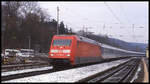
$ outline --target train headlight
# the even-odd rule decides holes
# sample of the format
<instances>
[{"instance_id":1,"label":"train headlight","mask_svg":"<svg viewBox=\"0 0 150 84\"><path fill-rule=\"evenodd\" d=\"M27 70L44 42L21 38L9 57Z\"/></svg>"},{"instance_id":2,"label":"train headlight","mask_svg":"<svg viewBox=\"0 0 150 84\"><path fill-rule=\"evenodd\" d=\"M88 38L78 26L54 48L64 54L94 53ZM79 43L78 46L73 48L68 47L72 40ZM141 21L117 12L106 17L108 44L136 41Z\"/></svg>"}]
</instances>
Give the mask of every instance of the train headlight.
<instances>
[{"instance_id":1,"label":"train headlight","mask_svg":"<svg viewBox=\"0 0 150 84\"><path fill-rule=\"evenodd\" d=\"M70 50L63 50L63 53L70 53Z\"/></svg>"},{"instance_id":2,"label":"train headlight","mask_svg":"<svg viewBox=\"0 0 150 84\"><path fill-rule=\"evenodd\" d=\"M52 49L51 52L52 53L57 53L59 51L57 50Z\"/></svg>"},{"instance_id":3,"label":"train headlight","mask_svg":"<svg viewBox=\"0 0 150 84\"><path fill-rule=\"evenodd\" d=\"M51 54L51 56L54 56L54 54Z\"/></svg>"}]
</instances>

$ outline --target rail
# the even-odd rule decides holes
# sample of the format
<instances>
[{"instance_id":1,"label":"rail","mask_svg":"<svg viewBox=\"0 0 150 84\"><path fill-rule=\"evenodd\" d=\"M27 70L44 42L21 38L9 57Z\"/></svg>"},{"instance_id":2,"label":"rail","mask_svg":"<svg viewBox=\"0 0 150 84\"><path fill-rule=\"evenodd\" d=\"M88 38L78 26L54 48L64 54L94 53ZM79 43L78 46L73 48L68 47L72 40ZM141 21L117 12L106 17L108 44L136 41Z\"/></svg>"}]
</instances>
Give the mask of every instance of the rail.
<instances>
[{"instance_id":1,"label":"rail","mask_svg":"<svg viewBox=\"0 0 150 84\"><path fill-rule=\"evenodd\" d=\"M47 66L50 64L46 63L42 63L32 62L29 64L23 64L9 65L4 65L0 68L2 68L2 72L11 71L15 70L19 70L28 68L32 68L46 65Z\"/></svg>"},{"instance_id":2,"label":"rail","mask_svg":"<svg viewBox=\"0 0 150 84\"><path fill-rule=\"evenodd\" d=\"M85 82L90 83L101 82L106 83L104 82L113 83L126 82L130 82L136 71L138 67L140 60L141 59L133 59L120 65L116 67L114 67L105 71L95 74L86 78L82 79L76 82Z\"/></svg>"}]
</instances>

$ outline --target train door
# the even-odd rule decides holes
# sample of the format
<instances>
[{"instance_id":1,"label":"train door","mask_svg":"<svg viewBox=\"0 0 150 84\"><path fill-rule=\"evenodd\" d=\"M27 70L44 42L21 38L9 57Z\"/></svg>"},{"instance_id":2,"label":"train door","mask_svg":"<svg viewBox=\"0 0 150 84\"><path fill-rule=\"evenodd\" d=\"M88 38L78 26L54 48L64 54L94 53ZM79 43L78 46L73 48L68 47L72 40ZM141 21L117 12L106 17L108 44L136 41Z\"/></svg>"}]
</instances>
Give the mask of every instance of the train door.
<instances>
[{"instance_id":1,"label":"train door","mask_svg":"<svg viewBox=\"0 0 150 84\"><path fill-rule=\"evenodd\" d=\"M79 53L78 49L79 51L79 41L77 41L76 51L75 54L75 59L74 57L75 61L75 64L80 64L80 57L78 53Z\"/></svg>"}]
</instances>

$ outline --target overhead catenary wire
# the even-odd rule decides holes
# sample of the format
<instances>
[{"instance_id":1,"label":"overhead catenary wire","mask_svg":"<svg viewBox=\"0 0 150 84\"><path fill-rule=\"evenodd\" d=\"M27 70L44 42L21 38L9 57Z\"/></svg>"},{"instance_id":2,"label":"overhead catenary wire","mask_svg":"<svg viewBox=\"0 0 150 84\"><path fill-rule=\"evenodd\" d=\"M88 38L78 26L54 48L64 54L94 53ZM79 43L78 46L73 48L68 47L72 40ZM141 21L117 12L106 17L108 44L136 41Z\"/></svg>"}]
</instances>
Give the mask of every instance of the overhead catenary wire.
<instances>
[{"instance_id":1,"label":"overhead catenary wire","mask_svg":"<svg viewBox=\"0 0 150 84\"><path fill-rule=\"evenodd\" d=\"M120 20L113 11L109 5L105 2L104 3L105 5L109 10L117 21L120 22L121 25L122 23Z\"/></svg>"},{"instance_id":2,"label":"overhead catenary wire","mask_svg":"<svg viewBox=\"0 0 150 84\"><path fill-rule=\"evenodd\" d=\"M79 14L76 12L67 12L76 17L79 16L84 20L86 19L86 21L87 21L91 20L88 18L84 18L86 17ZM108 8L111 12L115 18L115 19L121 23L122 23L119 18L118 18L110 7L111 6L108 6L105 2L105 6L106 4ZM71 11L69 8L63 7L66 11ZM122 35L118 35L121 37L122 37Z\"/></svg>"},{"instance_id":3,"label":"overhead catenary wire","mask_svg":"<svg viewBox=\"0 0 150 84\"><path fill-rule=\"evenodd\" d=\"M84 16L79 14L76 12L67 12L71 14L70 15L76 16L74 17L80 16L80 20L82 17L82 20L90 22L88 21L92 21L90 19ZM73 11L68 8L64 7L63 7L63 9L65 9L67 11ZM120 23L122 22L118 19ZM98 22L98 23L102 23L103 22ZM83 25L85 25L84 23ZM103 23L103 24L104 24L105 23Z\"/></svg>"},{"instance_id":4,"label":"overhead catenary wire","mask_svg":"<svg viewBox=\"0 0 150 84\"><path fill-rule=\"evenodd\" d=\"M84 20L89 21L89 18L86 17L79 14L75 12L67 12L71 14L70 15L76 16L75 17L79 16L83 19L82 20L86 21ZM70 11L68 10L72 11L71 10L65 7L63 7L66 11ZM69 23L71 24L70 21ZM92 27L87 27L90 28ZM85 25L84 23L83 25ZM65 22L66 22L66 21L65 20ZM68 24L68 21L67 22ZM76 25L76 27L77 27L77 26Z\"/></svg>"},{"instance_id":5,"label":"overhead catenary wire","mask_svg":"<svg viewBox=\"0 0 150 84\"><path fill-rule=\"evenodd\" d=\"M126 15L124 8L121 4L120 7L120 9L123 11L120 13L123 13L125 18L128 22L130 25L131 22Z\"/></svg>"},{"instance_id":6,"label":"overhead catenary wire","mask_svg":"<svg viewBox=\"0 0 150 84\"><path fill-rule=\"evenodd\" d=\"M85 18L86 17L79 14L76 12L67 12L70 13L72 15L78 17L76 16L80 16L84 21L86 19L86 21L89 21L89 18ZM63 7L65 9L67 10L65 11L72 11L68 8ZM105 24L104 22L103 24ZM85 26L85 25L84 24L84 26ZM84 30L84 29L83 28L83 30Z\"/></svg>"}]
</instances>

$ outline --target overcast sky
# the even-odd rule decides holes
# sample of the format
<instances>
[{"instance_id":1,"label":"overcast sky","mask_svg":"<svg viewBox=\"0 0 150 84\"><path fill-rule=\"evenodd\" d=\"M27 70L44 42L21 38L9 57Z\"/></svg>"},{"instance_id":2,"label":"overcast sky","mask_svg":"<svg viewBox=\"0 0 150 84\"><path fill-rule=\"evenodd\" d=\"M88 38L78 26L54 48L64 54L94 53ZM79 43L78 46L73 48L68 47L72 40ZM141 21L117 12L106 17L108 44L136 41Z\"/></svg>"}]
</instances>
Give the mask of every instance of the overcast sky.
<instances>
[{"instance_id":1,"label":"overcast sky","mask_svg":"<svg viewBox=\"0 0 150 84\"><path fill-rule=\"evenodd\" d=\"M56 19L57 15L57 7L58 5L60 10L59 13L59 21L63 21L65 25L70 28L70 27L75 31L81 30L84 27L88 28L88 31L94 32L96 34L106 34L111 37L116 38L129 42L135 42L144 43L148 43L148 38L149 34L148 30L148 20L149 22L148 15L148 2L91 2L93 1L87 2L62 2L58 1L56 2L52 1L48 2L44 1L45 2L38 2L43 9L47 11L47 12L51 17L52 18Z\"/></svg>"}]
</instances>

